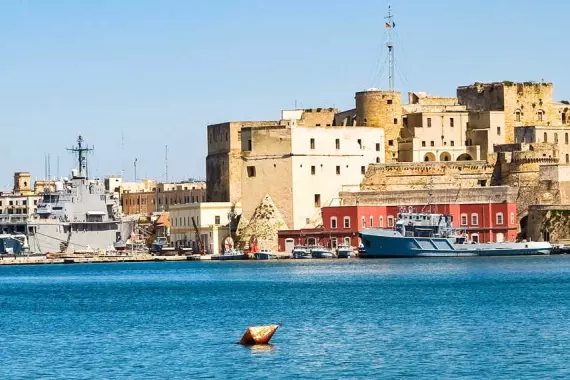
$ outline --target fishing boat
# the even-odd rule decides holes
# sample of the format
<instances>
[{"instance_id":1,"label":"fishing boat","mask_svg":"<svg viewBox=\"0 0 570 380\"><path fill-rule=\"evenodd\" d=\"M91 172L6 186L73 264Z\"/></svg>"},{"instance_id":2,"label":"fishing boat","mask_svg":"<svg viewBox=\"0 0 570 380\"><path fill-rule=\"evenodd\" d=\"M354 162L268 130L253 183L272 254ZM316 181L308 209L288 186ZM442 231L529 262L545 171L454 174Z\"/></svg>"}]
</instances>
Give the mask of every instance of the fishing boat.
<instances>
[{"instance_id":1,"label":"fishing boat","mask_svg":"<svg viewBox=\"0 0 570 380\"><path fill-rule=\"evenodd\" d=\"M338 258L349 258L354 257L354 250L351 246L345 245L339 245L337 251Z\"/></svg>"},{"instance_id":2,"label":"fishing boat","mask_svg":"<svg viewBox=\"0 0 570 380\"><path fill-rule=\"evenodd\" d=\"M292 253L294 259L310 259L312 258L311 253L309 249L303 246L295 246Z\"/></svg>"},{"instance_id":3,"label":"fishing boat","mask_svg":"<svg viewBox=\"0 0 570 380\"><path fill-rule=\"evenodd\" d=\"M452 224L453 220L451 215L442 214L406 212L398 214L394 229L369 228L363 230L360 234L365 251L360 252L360 257L371 258L402 257L447 257L470 256L498 256L539 255L550 254L553 247L549 242L524 242L476 243L468 240L466 233L454 228Z\"/></svg>"},{"instance_id":4,"label":"fishing boat","mask_svg":"<svg viewBox=\"0 0 570 380\"><path fill-rule=\"evenodd\" d=\"M328 249L321 246L316 246L311 248L311 257L315 259L327 259L336 257L336 255Z\"/></svg>"},{"instance_id":5,"label":"fishing boat","mask_svg":"<svg viewBox=\"0 0 570 380\"><path fill-rule=\"evenodd\" d=\"M278 257L269 249L261 249L260 252L255 253L255 258L258 260L270 260L275 259Z\"/></svg>"}]
</instances>

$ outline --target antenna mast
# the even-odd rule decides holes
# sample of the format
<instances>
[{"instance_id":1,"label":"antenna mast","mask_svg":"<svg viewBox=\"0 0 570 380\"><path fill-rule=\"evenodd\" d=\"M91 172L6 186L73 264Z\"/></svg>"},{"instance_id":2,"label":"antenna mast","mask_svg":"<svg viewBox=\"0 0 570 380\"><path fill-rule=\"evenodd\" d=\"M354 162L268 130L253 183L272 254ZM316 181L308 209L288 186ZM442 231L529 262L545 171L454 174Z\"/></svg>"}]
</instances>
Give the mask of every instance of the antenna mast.
<instances>
[{"instance_id":1,"label":"antenna mast","mask_svg":"<svg viewBox=\"0 0 570 380\"><path fill-rule=\"evenodd\" d=\"M168 183L168 147L166 144L165 149L165 183Z\"/></svg>"},{"instance_id":2,"label":"antenna mast","mask_svg":"<svg viewBox=\"0 0 570 380\"><path fill-rule=\"evenodd\" d=\"M138 158L135 158L134 163L134 182L138 181L137 180L137 166Z\"/></svg>"},{"instance_id":3,"label":"antenna mast","mask_svg":"<svg viewBox=\"0 0 570 380\"><path fill-rule=\"evenodd\" d=\"M72 152L77 155L78 163L78 169L77 178L83 178L88 179L87 153L91 152L95 149L92 147L90 148L87 144L83 145L84 141L81 135L79 135L77 141L77 146L66 149Z\"/></svg>"},{"instance_id":4,"label":"antenna mast","mask_svg":"<svg viewBox=\"0 0 570 380\"><path fill-rule=\"evenodd\" d=\"M391 10L391 6L389 4L388 9L388 16L385 17L386 22L385 23L385 27L388 29L387 34L388 41L387 44L388 49L389 69L389 90L394 92L395 88L395 82L394 84L395 76L395 68L394 49L393 34L392 30L395 28L395 24L393 15Z\"/></svg>"}]
</instances>

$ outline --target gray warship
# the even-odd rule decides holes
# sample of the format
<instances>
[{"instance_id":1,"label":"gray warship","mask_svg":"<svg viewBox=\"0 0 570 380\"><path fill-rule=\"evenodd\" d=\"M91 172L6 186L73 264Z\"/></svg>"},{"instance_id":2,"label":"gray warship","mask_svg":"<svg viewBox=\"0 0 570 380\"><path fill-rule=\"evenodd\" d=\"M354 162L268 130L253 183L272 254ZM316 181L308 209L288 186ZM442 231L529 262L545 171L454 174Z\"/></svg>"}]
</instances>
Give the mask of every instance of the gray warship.
<instances>
[{"instance_id":1,"label":"gray warship","mask_svg":"<svg viewBox=\"0 0 570 380\"><path fill-rule=\"evenodd\" d=\"M31 254L92 252L111 249L122 244L133 234L137 220L137 216L123 216L118 195L106 191L103 180L88 178L87 154L94 149L86 144L80 135L74 148L68 149L76 155L78 167L72 170L71 179L65 178L55 182L55 192L49 189L45 190L38 204L36 213L31 215L0 215L0 240L19 242L21 246L15 250Z\"/></svg>"}]
</instances>

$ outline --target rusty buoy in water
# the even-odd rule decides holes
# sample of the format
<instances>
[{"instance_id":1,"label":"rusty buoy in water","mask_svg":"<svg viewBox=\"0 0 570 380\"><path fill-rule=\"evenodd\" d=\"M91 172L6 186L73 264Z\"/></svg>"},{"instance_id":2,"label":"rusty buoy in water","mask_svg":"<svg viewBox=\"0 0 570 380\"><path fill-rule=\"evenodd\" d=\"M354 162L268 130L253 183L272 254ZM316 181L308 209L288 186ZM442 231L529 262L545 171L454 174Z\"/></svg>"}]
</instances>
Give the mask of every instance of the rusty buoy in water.
<instances>
[{"instance_id":1,"label":"rusty buoy in water","mask_svg":"<svg viewBox=\"0 0 570 380\"><path fill-rule=\"evenodd\" d=\"M238 344L249 346L254 345L267 345L274 334L280 326L280 324L276 324L274 325L258 326L254 326L248 327L244 334Z\"/></svg>"}]
</instances>

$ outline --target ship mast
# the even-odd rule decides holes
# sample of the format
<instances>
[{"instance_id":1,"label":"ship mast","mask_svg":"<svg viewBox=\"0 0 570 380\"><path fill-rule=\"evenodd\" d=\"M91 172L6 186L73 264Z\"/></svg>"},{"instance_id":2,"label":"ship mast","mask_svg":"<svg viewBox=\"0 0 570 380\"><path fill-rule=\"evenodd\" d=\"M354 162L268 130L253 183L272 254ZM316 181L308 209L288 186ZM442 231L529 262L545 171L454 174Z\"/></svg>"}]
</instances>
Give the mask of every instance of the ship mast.
<instances>
[{"instance_id":1,"label":"ship mast","mask_svg":"<svg viewBox=\"0 0 570 380\"><path fill-rule=\"evenodd\" d=\"M395 88L395 64L394 53L393 30L395 27L394 17L391 10L391 6L389 4L388 9L388 14L385 18L385 26L387 30L387 45L388 49L389 71L389 90L394 92Z\"/></svg>"},{"instance_id":2,"label":"ship mast","mask_svg":"<svg viewBox=\"0 0 570 380\"><path fill-rule=\"evenodd\" d=\"M86 143L84 146L84 141L81 135L79 135L77 141L77 145L71 148L67 148L67 150L77 155L78 169L78 173L74 176L77 178L83 178L88 179L87 153L91 152L95 149L92 147L90 148Z\"/></svg>"}]
</instances>

